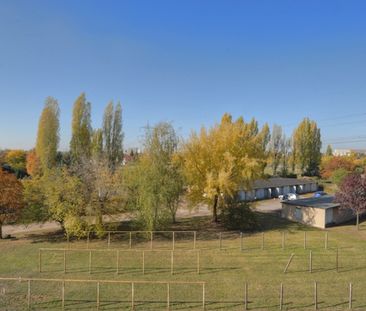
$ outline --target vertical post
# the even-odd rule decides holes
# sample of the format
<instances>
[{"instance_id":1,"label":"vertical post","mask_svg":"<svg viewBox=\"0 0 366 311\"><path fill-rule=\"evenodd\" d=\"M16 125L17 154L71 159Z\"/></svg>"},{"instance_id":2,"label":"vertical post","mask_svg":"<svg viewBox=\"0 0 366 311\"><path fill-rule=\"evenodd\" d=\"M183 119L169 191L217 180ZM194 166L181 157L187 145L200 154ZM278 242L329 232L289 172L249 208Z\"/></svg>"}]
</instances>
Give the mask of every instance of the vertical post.
<instances>
[{"instance_id":1,"label":"vertical post","mask_svg":"<svg viewBox=\"0 0 366 311\"><path fill-rule=\"evenodd\" d=\"M43 272L41 271L42 261L42 256L41 251L43 250L39 249L39 273Z\"/></svg>"},{"instance_id":2,"label":"vertical post","mask_svg":"<svg viewBox=\"0 0 366 311\"><path fill-rule=\"evenodd\" d=\"M63 253L63 259L64 273L66 273L66 250L64 250Z\"/></svg>"},{"instance_id":3,"label":"vertical post","mask_svg":"<svg viewBox=\"0 0 366 311\"><path fill-rule=\"evenodd\" d=\"M167 283L167 310L169 311L170 309L170 285L171 284Z\"/></svg>"},{"instance_id":4,"label":"vertical post","mask_svg":"<svg viewBox=\"0 0 366 311\"><path fill-rule=\"evenodd\" d=\"M304 231L304 249L306 249L307 240L306 231Z\"/></svg>"},{"instance_id":5,"label":"vertical post","mask_svg":"<svg viewBox=\"0 0 366 311\"><path fill-rule=\"evenodd\" d=\"M261 249L264 250L264 232L262 232L262 242Z\"/></svg>"},{"instance_id":6,"label":"vertical post","mask_svg":"<svg viewBox=\"0 0 366 311\"><path fill-rule=\"evenodd\" d=\"M90 236L90 232L88 232L87 237L87 249L89 249Z\"/></svg>"},{"instance_id":7,"label":"vertical post","mask_svg":"<svg viewBox=\"0 0 366 311\"><path fill-rule=\"evenodd\" d=\"M142 254L142 271L144 275L145 273L145 252L143 249Z\"/></svg>"},{"instance_id":8,"label":"vertical post","mask_svg":"<svg viewBox=\"0 0 366 311\"><path fill-rule=\"evenodd\" d=\"M131 306L132 310L136 309L134 307L134 282L131 282Z\"/></svg>"},{"instance_id":9,"label":"vertical post","mask_svg":"<svg viewBox=\"0 0 366 311\"><path fill-rule=\"evenodd\" d=\"M194 231L194 235L193 248L196 249L196 231Z\"/></svg>"},{"instance_id":10,"label":"vertical post","mask_svg":"<svg viewBox=\"0 0 366 311\"><path fill-rule=\"evenodd\" d=\"M220 231L219 236L219 249L222 250L222 234Z\"/></svg>"},{"instance_id":11,"label":"vertical post","mask_svg":"<svg viewBox=\"0 0 366 311\"><path fill-rule=\"evenodd\" d=\"M309 272L312 273L312 252L310 249L309 258Z\"/></svg>"},{"instance_id":12,"label":"vertical post","mask_svg":"<svg viewBox=\"0 0 366 311\"><path fill-rule=\"evenodd\" d=\"M89 274L91 274L92 268L92 253L93 252L89 251Z\"/></svg>"},{"instance_id":13,"label":"vertical post","mask_svg":"<svg viewBox=\"0 0 366 311\"><path fill-rule=\"evenodd\" d=\"M65 281L62 282L61 293L61 298L62 310L66 309L65 308Z\"/></svg>"},{"instance_id":14,"label":"vertical post","mask_svg":"<svg viewBox=\"0 0 366 311\"><path fill-rule=\"evenodd\" d=\"M28 280L28 285L27 300L27 304L28 310L30 310L31 304L31 280Z\"/></svg>"},{"instance_id":15,"label":"vertical post","mask_svg":"<svg viewBox=\"0 0 366 311\"><path fill-rule=\"evenodd\" d=\"M204 311L205 309L205 283L202 283L202 307Z\"/></svg>"},{"instance_id":16,"label":"vertical post","mask_svg":"<svg viewBox=\"0 0 366 311\"><path fill-rule=\"evenodd\" d=\"M282 248L284 251L285 247L285 233L283 230L282 235Z\"/></svg>"},{"instance_id":17,"label":"vertical post","mask_svg":"<svg viewBox=\"0 0 366 311\"><path fill-rule=\"evenodd\" d=\"M119 250L117 250L116 253L116 274L119 274Z\"/></svg>"},{"instance_id":18,"label":"vertical post","mask_svg":"<svg viewBox=\"0 0 366 311\"><path fill-rule=\"evenodd\" d=\"M175 274L174 273L174 251L171 251L171 275Z\"/></svg>"},{"instance_id":19,"label":"vertical post","mask_svg":"<svg viewBox=\"0 0 366 311\"><path fill-rule=\"evenodd\" d=\"M240 236L240 251L243 251L243 234L241 231Z\"/></svg>"},{"instance_id":20,"label":"vertical post","mask_svg":"<svg viewBox=\"0 0 366 311\"><path fill-rule=\"evenodd\" d=\"M97 282L97 297L96 302L97 306L97 310L99 310L100 302L100 282Z\"/></svg>"},{"instance_id":21,"label":"vertical post","mask_svg":"<svg viewBox=\"0 0 366 311\"><path fill-rule=\"evenodd\" d=\"M172 249L174 252L175 248L175 231L173 231L172 234Z\"/></svg>"},{"instance_id":22,"label":"vertical post","mask_svg":"<svg viewBox=\"0 0 366 311\"><path fill-rule=\"evenodd\" d=\"M279 309L282 310L283 306L283 283L281 283L280 286L280 304Z\"/></svg>"},{"instance_id":23,"label":"vertical post","mask_svg":"<svg viewBox=\"0 0 366 311\"><path fill-rule=\"evenodd\" d=\"M129 247L131 250L132 246L132 233L130 230L129 235Z\"/></svg>"},{"instance_id":24,"label":"vertical post","mask_svg":"<svg viewBox=\"0 0 366 311\"><path fill-rule=\"evenodd\" d=\"M111 236L110 232L108 232L108 248L110 248Z\"/></svg>"},{"instance_id":25,"label":"vertical post","mask_svg":"<svg viewBox=\"0 0 366 311\"><path fill-rule=\"evenodd\" d=\"M245 281L244 288L244 310L248 310L248 285Z\"/></svg>"},{"instance_id":26,"label":"vertical post","mask_svg":"<svg viewBox=\"0 0 366 311\"><path fill-rule=\"evenodd\" d=\"M198 249L197 254L197 274L200 274L200 252Z\"/></svg>"},{"instance_id":27,"label":"vertical post","mask_svg":"<svg viewBox=\"0 0 366 311\"><path fill-rule=\"evenodd\" d=\"M315 280L314 285L314 310L317 310L318 308L318 299L317 295L318 295L317 287L317 283Z\"/></svg>"},{"instance_id":28,"label":"vertical post","mask_svg":"<svg viewBox=\"0 0 366 311\"><path fill-rule=\"evenodd\" d=\"M69 234L67 234L67 245L69 249L70 247L70 241Z\"/></svg>"},{"instance_id":29,"label":"vertical post","mask_svg":"<svg viewBox=\"0 0 366 311\"><path fill-rule=\"evenodd\" d=\"M349 286L349 308L351 311L352 307L352 283L350 283Z\"/></svg>"},{"instance_id":30,"label":"vertical post","mask_svg":"<svg viewBox=\"0 0 366 311\"><path fill-rule=\"evenodd\" d=\"M338 247L336 250L336 270L338 273L339 269L339 258Z\"/></svg>"},{"instance_id":31,"label":"vertical post","mask_svg":"<svg viewBox=\"0 0 366 311\"><path fill-rule=\"evenodd\" d=\"M150 249L153 249L153 231L151 231L150 234Z\"/></svg>"},{"instance_id":32,"label":"vertical post","mask_svg":"<svg viewBox=\"0 0 366 311\"><path fill-rule=\"evenodd\" d=\"M325 249L328 249L328 233L326 230L325 235L325 246L324 244Z\"/></svg>"}]
</instances>

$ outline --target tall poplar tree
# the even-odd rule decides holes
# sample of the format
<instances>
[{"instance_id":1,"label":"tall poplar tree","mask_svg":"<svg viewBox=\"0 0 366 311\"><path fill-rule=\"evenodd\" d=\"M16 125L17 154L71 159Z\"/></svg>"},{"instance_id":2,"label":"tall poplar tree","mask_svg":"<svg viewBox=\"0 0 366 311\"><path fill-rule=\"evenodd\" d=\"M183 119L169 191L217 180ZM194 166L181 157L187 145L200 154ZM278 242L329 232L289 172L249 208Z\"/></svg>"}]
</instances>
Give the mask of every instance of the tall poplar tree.
<instances>
[{"instance_id":1,"label":"tall poplar tree","mask_svg":"<svg viewBox=\"0 0 366 311\"><path fill-rule=\"evenodd\" d=\"M73 110L72 125L72 137L70 143L70 150L71 156L73 161L80 161L82 157L90 157L91 153L91 140L92 136L91 117L91 105L86 100L85 93L82 93L76 100L74 104Z\"/></svg>"},{"instance_id":2,"label":"tall poplar tree","mask_svg":"<svg viewBox=\"0 0 366 311\"><path fill-rule=\"evenodd\" d=\"M57 152L59 141L59 106L57 100L51 97L48 97L45 102L45 105L39 120L36 147L36 154L40 161L43 172L44 172L56 165Z\"/></svg>"}]
</instances>

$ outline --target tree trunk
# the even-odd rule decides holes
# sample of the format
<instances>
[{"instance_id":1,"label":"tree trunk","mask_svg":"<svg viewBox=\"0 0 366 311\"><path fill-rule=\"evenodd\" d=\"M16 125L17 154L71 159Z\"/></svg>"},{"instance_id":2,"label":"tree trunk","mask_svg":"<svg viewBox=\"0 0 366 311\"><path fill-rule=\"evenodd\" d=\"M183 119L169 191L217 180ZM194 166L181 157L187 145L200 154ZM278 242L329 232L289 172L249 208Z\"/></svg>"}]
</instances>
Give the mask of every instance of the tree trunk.
<instances>
[{"instance_id":1,"label":"tree trunk","mask_svg":"<svg viewBox=\"0 0 366 311\"><path fill-rule=\"evenodd\" d=\"M356 215L356 222L357 230L359 230L359 213L357 210Z\"/></svg>"},{"instance_id":2,"label":"tree trunk","mask_svg":"<svg viewBox=\"0 0 366 311\"><path fill-rule=\"evenodd\" d=\"M213 222L217 223L218 222L217 211L218 199L218 195L215 195L214 199L213 212Z\"/></svg>"},{"instance_id":3,"label":"tree trunk","mask_svg":"<svg viewBox=\"0 0 366 311\"><path fill-rule=\"evenodd\" d=\"M3 225L1 221L0 223L0 239L2 239L2 225Z\"/></svg>"}]
</instances>

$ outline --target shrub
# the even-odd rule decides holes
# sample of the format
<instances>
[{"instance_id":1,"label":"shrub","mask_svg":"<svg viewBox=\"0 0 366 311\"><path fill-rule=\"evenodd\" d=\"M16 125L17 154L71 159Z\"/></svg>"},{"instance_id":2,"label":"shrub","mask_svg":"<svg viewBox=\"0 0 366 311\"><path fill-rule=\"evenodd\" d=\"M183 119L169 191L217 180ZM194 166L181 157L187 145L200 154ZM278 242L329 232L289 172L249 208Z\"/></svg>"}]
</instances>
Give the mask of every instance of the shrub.
<instances>
[{"instance_id":1,"label":"shrub","mask_svg":"<svg viewBox=\"0 0 366 311\"><path fill-rule=\"evenodd\" d=\"M252 210L247 202L230 202L226 208L224 208L221 214L221 219L222 223L226 229L233 230L247 231L255 229L258 225L257 218L255 214Z\"/></svg>"}]
</instances>

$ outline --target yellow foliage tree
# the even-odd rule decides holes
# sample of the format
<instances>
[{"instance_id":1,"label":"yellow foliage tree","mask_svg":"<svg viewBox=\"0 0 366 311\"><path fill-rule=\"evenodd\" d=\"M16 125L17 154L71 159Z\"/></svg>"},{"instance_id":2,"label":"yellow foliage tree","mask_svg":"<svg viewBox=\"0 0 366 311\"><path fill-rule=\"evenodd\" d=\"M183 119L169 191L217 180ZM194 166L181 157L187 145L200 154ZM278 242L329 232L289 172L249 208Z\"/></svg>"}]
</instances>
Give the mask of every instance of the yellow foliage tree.
<instances>
[{"instance_id":1,"label":"yellow foliage tree","mask_svg":"<svg viewBox=\"0 0 366 311\"><path fill-rule=\"evenodd\" d=\"M200 133L192 132L190 138L184 145L181 154L185 175L188 185L188 197L193 204L202 203L208 204L212 207L213 215L213 220L217 223L217 211L220 203L224 203L227 198L234 198L241 189L251 187L253 180L262 177L263 172L263 168L266 162L266 144L268 141L268 126L264 126L259 132L257 123L254 119L247 123L241 118L233 121L231 115L225 114L222 119L220 124L215 124L211 129L202 128Z\"/></svg>"}]
</instances>

